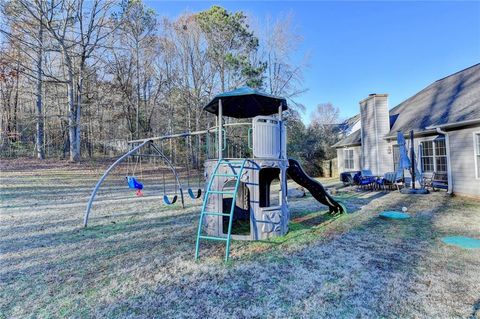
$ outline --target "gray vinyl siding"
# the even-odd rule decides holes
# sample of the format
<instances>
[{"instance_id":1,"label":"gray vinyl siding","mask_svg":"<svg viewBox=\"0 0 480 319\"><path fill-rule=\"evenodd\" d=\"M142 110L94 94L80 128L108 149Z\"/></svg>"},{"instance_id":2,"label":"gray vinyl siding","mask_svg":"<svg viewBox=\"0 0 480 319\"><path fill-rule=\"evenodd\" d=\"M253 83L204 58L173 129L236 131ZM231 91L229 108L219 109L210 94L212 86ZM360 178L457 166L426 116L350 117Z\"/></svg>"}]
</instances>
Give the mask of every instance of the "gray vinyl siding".
<instances>
[{"instance_id":1,"label":"gray vinyl siding","mask_svg":"<svg viewBox=\"0 0 480 319\"><path fill-rule=\"evenodd\" d=\"M479 126L448 132L449 138L452 176L453 188L453 193L474 196L480 196L480 179L476 177L474 138L474 133L480 133L480 124Z\"/></svg>"},{"instance_id":2,"label":"gray vinyl siding","mask_svg":"<svg viewBox=\"0 0 480 319\"><path fill-rule=\"evenodd\" d=\"M387 95L374 95L360 102L361 118L362 128L361 132L362 148L362 155L361 169L369 169L375 174L381 174L393 170L393 163L391 154L388 153L388 149L389 143L383 138L389 133L390 129L388 105L388 100Z\"/></svg>"},{"instance_id":3,"label":"gray vinyl siding","mask_svg":"<svg viewBox=\"0 0 480 319\"><path fill-rule=\"evenodd\" d=\"M361 147L359 146L351 146L353 147L337 148L338 169L340 173L346 171L356 171L360 170L360 157ZM354 158L354 168L352 169L346 169L344 165L344 150L347 149L351 149L353 150Z\"/></svg>"}]
</instances>

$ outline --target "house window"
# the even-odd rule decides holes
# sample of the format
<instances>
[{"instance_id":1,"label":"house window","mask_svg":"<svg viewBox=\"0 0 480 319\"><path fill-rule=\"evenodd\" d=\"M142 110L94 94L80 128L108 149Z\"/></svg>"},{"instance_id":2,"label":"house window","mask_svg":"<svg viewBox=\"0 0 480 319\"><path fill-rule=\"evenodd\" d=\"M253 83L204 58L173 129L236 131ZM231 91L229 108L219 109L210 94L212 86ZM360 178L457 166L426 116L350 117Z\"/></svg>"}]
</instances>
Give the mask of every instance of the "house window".
<instances>
[{"instance_id":1,"label":"house window","mask_svg":"<svg viewBox=\"0 0 480 319\"><path fill-rule=\"evenodd\" d=\"M422 147L421 151L421 155L422 171L425 172L433 172L434 170L434 160L433 141L424 141L426 142L421 142Z\"/></svg>"},{"instance_id":2,"label":"house window","mask_svg":"<svg viewBox=\"0 0 480 319\"><path fill-rule=\"evenodd\" d=\"M446 148L445 139L441 138L442 139L438 139L430 141L425 141L421 142L421 163L423 172L436 172L447 173L447 163Z\"/></svg>"},{"instance_id":3,"label":"house window","mask_svg":"<svg viewBox=\"0 0 480 319\"><path fill-rule=\"evenodd\" d=\"M435 162L436 166L435 171L440 172L447 172L447 165L446 148L445 139L439 139L434 142L435 146Z\"/></svg>"},{"instance_id":4,"label":"house window","mask_svg":"<svg viewBox=\"0 0 480 319\"><path fill-rule=\"evenodd\" d=\"M400 157L399 150L399 146L397 145L393 145L392 149L393 151L393 155L394 171L396 172L399 167Z\"/></svg>"},{"instance_id":5,"label":"house window","mask_svg":"<svg viewBox=\"0 0 480 319\"><path fill-rule=\"evenodd\" d=\"M347 169L354 169L354 158L353 149L345 149L344 152L344 168Z\"/></svg>"},{"instance_id":6,"label":"house window","mask_svg":"<svg viewBox=\"0 0 480 319\"><path fill-rule=\"evenodd\" d=\"M475 133L474 136L475 142L474 140L475 148L475 154L476 162L475 160L476 166L476 177L479 178L480 178L480 133Z\"/></svg>"}]
</instances>

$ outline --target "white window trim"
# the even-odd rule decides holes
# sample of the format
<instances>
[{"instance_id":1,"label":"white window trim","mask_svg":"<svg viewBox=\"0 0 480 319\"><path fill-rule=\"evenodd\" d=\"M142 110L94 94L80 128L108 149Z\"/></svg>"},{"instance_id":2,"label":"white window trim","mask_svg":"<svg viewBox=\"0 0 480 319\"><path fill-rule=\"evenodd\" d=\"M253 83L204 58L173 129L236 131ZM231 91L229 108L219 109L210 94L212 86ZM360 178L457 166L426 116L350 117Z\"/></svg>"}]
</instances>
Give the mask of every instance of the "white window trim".
<instances>
[{"instance_id":1,"label":"white window trim","mask_svg":"<svg viewBox=\"0 0 480 319\"><path fill-rule=\"evenodd\" d=\"M433 157L433 171L429 171L425 173L429 173L438 172L436 158L437 157L436 150L436 139L438 139L438 135L437 137L429 139L427 139L419 141L419 160L420 171L423 173L423 157L421 153L420 154L421 150L422 147L423 149L422 142L427 142L431 141L432 143L433 151L433 155L428 157ZM444 173L448 173L448 165L449 159L446 151L446 155L441 155L441 157L446 157L447 163L446 172ZM445 149L447 152L446 138L443 138L445 142Z\"/></svg>"},{"instance_id":2,"label":"white window trim","mask_svg":"<svg viewBox=\"0 0 480 319\"><path fill-rule=\"evenodd\" d=\"M429 138L431 139L426 139L419 142L419 162L420 170L423 174L425 172L429 174L432 173L436 172L436 161L435 138ZM431 171L424 171L423 168L423 158L425 157L430 157L432 158L433 170ZM424 148L422 144L424 142L432 142L432 155L430 156L423 156L422 152Z\"/></svg>"},{"instance_id":3,"label":"white window trim","mask_svg":"<svg viewBox=\"0 0 480 319\"><path fill-rule=\"evenodd\" d=\"M477 144L476 137L477 133L480 137L480 131L477 131L472 133L473 137L474 160L475 166L475 171L476 179L478 180L480 179L480 175L478 174L479 170L479 167L480 163L479 163L477 158L480 153L480 149L477 149Z\"/></svg>"},{"instance_id":4,"label":"white window trim","mask_svg":"<svg viewBox=\"0 0 480 319\"><path fill-rule=\"evenodd\" d=\"M395 166L397 166L399 163L396 161L395 156L395 148L397 148L398 149L397 151L400 158L399 150L399 146L398 144L391 144L391 150L392 150L391 152L393 164L393 168L395 172L396 171Z\"/></svg>"},{"instance_id":5,"label":"white window trim","mask_svg":"<svg viewBox=\"0 0 480 319\"><path fill-rule=\"evenodd\" d=\"M344 148L343 151L343 161L344 169L347 170L354 170L355 168L355 156L354 149L352 148ZM352 159L353 167L349 168L346 167L345 163L347 159L346 154L348 151L352 151Z\"/></svg>"}]
</instances>

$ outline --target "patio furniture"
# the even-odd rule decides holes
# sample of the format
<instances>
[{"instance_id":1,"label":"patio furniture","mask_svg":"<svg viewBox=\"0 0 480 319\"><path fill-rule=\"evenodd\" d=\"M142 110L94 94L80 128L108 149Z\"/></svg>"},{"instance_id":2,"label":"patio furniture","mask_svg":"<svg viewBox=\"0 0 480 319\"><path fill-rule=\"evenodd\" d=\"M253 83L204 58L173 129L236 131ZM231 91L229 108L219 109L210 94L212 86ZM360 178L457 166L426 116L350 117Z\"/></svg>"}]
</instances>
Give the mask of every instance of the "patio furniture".
<instances>
[{"instance_id":1,"label":"patio furniture","mask_svg":"<svg viewBox=\"0 0 480 319\"><path fill-rule=\"evenodd\" d=\"M423 173L423 184L425 188L431 188L432 186L432 182L433 174L435 173Z\"/></svg>"},{"instance_id":2,"label":"patio furniture","mask_svg":"<svg viewBox=\"0 0 480 319\"><path fill-rule=\"evenodd\" d=\"M340 175L340 180L344 185L345 186L350 186L355 184L355 180L354 179L355 175L361 173L358 171L345 171L347 172L342 172Z\"/></svg>"},{"instance_id":3,"label":"patio furniture","mask_svg":"<svg viewBox=\"0 0 480 319\"><path fill-rule=\"evenodd\" d=\"M357 185L363 189L367 187L370 187L373 191L375 184L376 178L369 169L364 169L366 170L361 170L360 174L355 175L356 178L357 176Z\"/></svg>"},{"instance_id":4,"label":"patio furniture","mask_svg":"<svg viewBox=\"0 0 480 319\"><path fill-rule=\"evenodd\" d=\"M434 172L434 173L431 180L431 186L434 192L436 189L443 189L448 190L448 176L446 173L442 173Z\"/></svg>"},{"instance_id":5,"label":"patio furniture","mask_svg":"<svg viewBox=\"0 0 480 319\"><path fill-rule=\"evenodd\" d=\"M383 177L377 178L376 183L379 188L383 188L384 191L388 186L390 190L394 187L396 187L398 191L400 187L400 185L402 185L401 179L397 179L397 174L394 172L386 172Z\"/></svg>"}]
</instances>

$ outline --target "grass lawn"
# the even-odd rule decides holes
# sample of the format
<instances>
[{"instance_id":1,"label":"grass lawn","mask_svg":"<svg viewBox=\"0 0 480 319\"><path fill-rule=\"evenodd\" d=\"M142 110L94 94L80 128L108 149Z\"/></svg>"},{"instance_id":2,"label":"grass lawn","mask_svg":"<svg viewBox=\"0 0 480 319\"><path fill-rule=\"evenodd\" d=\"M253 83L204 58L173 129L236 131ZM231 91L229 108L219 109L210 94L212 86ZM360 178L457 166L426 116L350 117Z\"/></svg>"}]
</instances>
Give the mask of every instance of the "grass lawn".
<instances>
[{"instance_id":1,"label":"grass lawn","mask_svg":"<svg viewBox=\"0 0 480 319\"><path fill-rule=\"evenodd\" d=\"M103 164L65 164L2 160L0 199L0 318L153 318L389 318L480 318L480 250L465 250L441 243L441 236L462 235L480 238L480 201L459 197L449 197L443 191L425 195L404 195L397 192L357 192L351 189L339 189L336 196L344 201L351 213L335 218L326 215L327 208L319 204L310 196L289 200L292 216L289 233L284 237L269 241L255 242L234 241L231 250L232 260L227 264L223 263L224 243L208 243L202 246L200 262L194 262L193 258L200 203L188 200L185 211L178 204L168 207L162 203L158 186L146 187L144 197L137 198L125 186L121 173L108 179L93 208L90 225L87 229L82 229L82 219L89 193L104 168ZM381 210L400 210L405 205L413 218L401 221L386 221L376 217Z\"/></svg>"}]
</instances>

